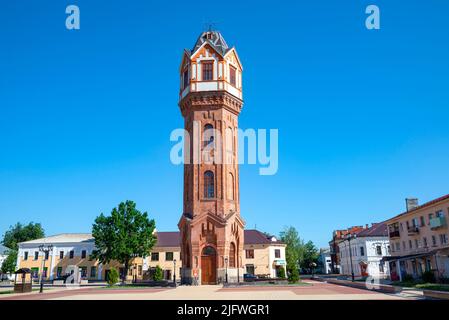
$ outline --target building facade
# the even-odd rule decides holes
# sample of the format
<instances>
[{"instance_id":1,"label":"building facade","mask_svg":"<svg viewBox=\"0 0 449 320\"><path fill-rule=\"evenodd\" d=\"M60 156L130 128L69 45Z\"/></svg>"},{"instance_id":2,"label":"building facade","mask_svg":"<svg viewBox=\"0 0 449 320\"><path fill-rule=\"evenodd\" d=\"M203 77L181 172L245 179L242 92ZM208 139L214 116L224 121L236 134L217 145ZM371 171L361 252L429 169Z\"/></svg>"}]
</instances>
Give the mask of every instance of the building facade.
<instances>
[{"instance_id":1,"label":"building facade","mask_svg":"<svg viewBox=\"0 0 449 320\"><path fill-rule=\"evenodd\" d=\"M386 223L376 223L370 226L351 234L351 241L347 238L339 242L340 262L341 274L350 275L353 271L355 277L389 278L389 267L382 258L390 256L389 241Z\"/></svg>"},{"instance_id":2,"label":"building facade","mask_svg":"<svg viewBox=\"0 0 449 320\"><path fill-rule=\"evenodd\" d=\"M185 49L180 68L180 82L179 105L184 121L185 131L189 138L185 140L184 187L183 212L178 224L181 236L182 279L187 283L194 281L204 284L215 284L225 277L225 270L233 281L243 277L244 222L240 215L240 204L237 137L238 117L243 106L242 95L242 65L235 49L228 46L220 32L208 31L201 34L192 50Z\"/></svg>"},{"instance_id":3,"label":"building facade","mask_svg":"<svg viewBox=\"0 0 449 320\"><path fill-rule=\"evenodd\" d=\"M349 234L354 234L358 232L363 230L363 226L354 226L347 229L337 230L333 231L332 239L329 243L331 263L331 269L332 269L331 273L335 274L339 274L341 272L340 267L340 258L339 243L345 240L346 236Z\"/></svg>"},{"instance_id":4,"label":"building facade","mask_svg":"<svg viewBox=\"0 0 449 320\"><path fill-rule=\"evenodd\" d=\"M91 234L61 234L45 238L19 243L17 263L18 268L31 268L33 279L38 281L42 274L43 279L49 281L59 279L73 271L75 267L79 269L81 280L88 281L105 281L111 268L115 268L123 275L123 265L116 262L104 265L95 260L90 260L90 255L95 248L94 239ZM151 278L155 269L158 265L163 271L164 280L174 280L174 274L179 281L182 275L181 244L181 236L179 232L156 232L157 242L147 257L137 258L132 261L127 276L127 280L146 280ZM285 268L285 244L256 230L245 230L245 238L248 242L244 244L244 254L242 260L242 265L245 273L249 273L261 277L273 278L277 276L280 268ZM42 245L52 245L53 249L47 256L38 249ZM228 280L232 281L233 274L228 273Z\"/></svg>"},{"instance_id":5,"label":"building facade","mask_svg":"<svg viewBox=\"0 0 449 320\"><path fill-rule=\"evenodd\" d=\"M319 262L320 272L324 274L331 274L333 269L332 268L332 261L330 251L330 249L324 248L325 249L320 249Z\"/></svg>"},{"instance_id":6,"label":"building facade","mask_svg":"<svg viewBox=\"0 0 449 320\"><path fill-rule=\"evenodd\" d=\"M392 280L401 280L407 275L416 278L420 278L424 272L432 272L437 279L449 278L449 232L447 222L449 211L449 194L418 206L408 207L408 210L392 218L387 221L389 234L389 238L392 256L387 260L390 265Z\"/></svg>"}]
</instances>

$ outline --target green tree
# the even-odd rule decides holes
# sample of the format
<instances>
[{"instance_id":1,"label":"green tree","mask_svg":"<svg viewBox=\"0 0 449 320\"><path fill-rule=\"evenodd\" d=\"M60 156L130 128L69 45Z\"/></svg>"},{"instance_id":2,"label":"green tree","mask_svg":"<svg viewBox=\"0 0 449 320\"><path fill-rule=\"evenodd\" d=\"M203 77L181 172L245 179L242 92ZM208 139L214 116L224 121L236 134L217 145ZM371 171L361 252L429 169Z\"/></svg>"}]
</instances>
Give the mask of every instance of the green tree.
<instances>
[{"instance_id":1,"label":"green tree","mask_svg":"<svg viewBox=\"0 0 449 320\"><path fill-rule=\"evenodd\" d=\"M313 263L318 264L319 256L319 251L312 241L308 241L307 243L303 244L301 249L300 266L310 272L312 271L311 264Z\"/></svg>"},{"instance_id":2,"label":"green tree","mask_svg":"<svg viewBox=\"0 0 449 320\"><path fill-rule=\"evenodd\" d=\"M119 274L116 268L111 268L108 274L108 277L107 282L109 286L112 286L118 282L119 278Z\"/></svg>"},{"instance_id":3,"label":"green tree","mask_svg":"<svg viewBox=\"0 0 449 320\"><path fill-rule=\"evenodd\" d=\"M130 200L119 204L118 207L113 209L110 216L106 216L101 213L95 220L92 230L92 234L95 240L96 249L92 254L92 259L98 259L100 263L106 264L113 260L116 260L124 265L123 283L126 279L131 261L136 257L142 257L148 255L156 242L156 237L153 233L155 228L155 221L148 218L147 212L142 213L136 209L136 204Z\"/></svg>"},{"instance_id":4,"label":"green tree","mask_svg":"<svg viewBox=\"0 0 449 320\"><path fill-rule=\"evenodd\" d=\"M7 258L4 260L1 266L1 272L4 273L12 273L16 271L17 251L15 250L10 250L9 249Z\"/></svg>"},{"instance_id":5,"label":"green tree","mask_svg":"<svg viewBox=\"0 0 449 320\"><path fill-rule=\"evenodd\" d=\"M298 264L300 259L300 255L301 241L297 231L294 227L290 226L285 228L280 234L281 241L286 244L286 265L288 276L289 282L297 282L299 279Z\"/></svg>"},{"instance_id":6,"label":"green tree","mask_svg":"<svg viewBox=\"0 0 449 320\"><path fill-rule=\"evenodd\" d=\"M161 281L163 278L163 271L159 265L157 265L155 269L154 275L153 276L153 280L156 281Z\"/></svg>"},{"instance_id":7,"label":"green tree","mask_svg":"<svg viewBox=\"0 0 449 320\"><path fill-rule=\"evenodd\" d=\"M15 226L11 226L9 230L5 232L3 237L2 244L6 247L12 250L18 250L18 243L37 239L42 238L45 236L44 230L40 223L35 223L31 222L27 225L23 225L17 222Z\"/></svg>"},{"instance_id":8,"label":"green tree","mask_svg":"<svg viewBox=\"0 0 449 320\"><path fill-rule=\"evenodd\" d=\"M3 235L2 244L9 249L8 251L8 255L6 259L1 266L1 271L4 273L12 273L16 271L16 265L18 250L18 243L42 238L46 235L40 223L35 223L31 222L26 225L17 222L14 226L10 226L9 230Z\"/></svg>"}]
</instances>

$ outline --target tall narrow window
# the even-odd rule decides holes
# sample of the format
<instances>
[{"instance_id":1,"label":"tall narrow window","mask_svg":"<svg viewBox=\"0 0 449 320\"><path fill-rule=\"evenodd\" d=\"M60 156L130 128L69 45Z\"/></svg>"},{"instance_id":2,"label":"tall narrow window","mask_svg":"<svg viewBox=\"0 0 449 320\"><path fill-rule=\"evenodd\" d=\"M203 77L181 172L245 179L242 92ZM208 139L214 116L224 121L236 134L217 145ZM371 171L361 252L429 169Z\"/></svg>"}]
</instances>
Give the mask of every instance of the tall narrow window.
<instances>
[{"instance_id":1,"label":"tall narrow window","mask_svg":"<svg viewBox=\"0 0 449 320\"><path fill-rule=\"evenodd\" d=\"M235 68L232 66L230 66L230 81L231 85L236 86L236 68Z\"/></svg>"},{"instance_id":2,"label":"tall narrow window","mask_svg":"<svg viewBox=\"0 0 449 320\"><path fill-rule=\"evenodd\" d=\"M228 189L227 187L228 200L234 200L234 177L231 172L230 174L229 172L228 179Z\"/></svg>"},{"instance_id":3,"label":"tall narrow window","mask_svg":"<svg viewBox=\"0 0 449 320\"><path fill-rule=\"evenodd\" d=\"M188 69L186 69L183 74L183 88L186 88L188 85L189 84Z\"/></svg>"},{"instance_id":4,"label":"tall narrow window","mask_svg":"<svg viewBox=\"0 0 449 320\"><path fill-rule=\"evenodd\" d=\"M210 147L214 146L212 145L214 141L214 130L212 125L210 124L206 124L204 127L203 139L205 147L210 145Z\"/></svg>"},{"instance_id":5,"label":"tall narrow window","mask_svg":"<svg viewBox=\"0 0 449 320\"><path fill-rule=\"evenodd\" d=\"M231 241L229 256L229 267L231 268L235 268L236 266L236 256L235 258L236 251L235 244L232 242Z\"/></svg>"},{"instance_id":6,"label":"tall narrow window","mask_svg":"<svg viewBox=\"0 0 449 320\"><path fill-rule=\"evenodd\" d=\"M205 61L203 62L202 63L202 80L204 81L208 81L213 80L213 61Z\"/></svg>"},{"instance_id":7,"label":"tall narrow window","mask_svg":"<svg viewBox=\"0 0 449 320\"><path fill-rule=\"evenodd\" d=\"M214 198L214 175L212 171L206 171L204 174L204 197L207 198Z\"/></svg>"}]
</instances>

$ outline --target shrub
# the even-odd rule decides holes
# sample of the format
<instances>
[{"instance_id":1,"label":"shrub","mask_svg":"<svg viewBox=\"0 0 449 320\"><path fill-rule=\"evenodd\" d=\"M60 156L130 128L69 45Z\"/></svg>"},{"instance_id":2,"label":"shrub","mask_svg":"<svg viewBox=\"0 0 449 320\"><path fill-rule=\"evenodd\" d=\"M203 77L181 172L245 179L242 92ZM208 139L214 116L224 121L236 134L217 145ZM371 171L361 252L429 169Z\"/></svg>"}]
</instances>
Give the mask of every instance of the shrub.
<instances>
[{"instance_id":1,"label":"shrub","mask_svg":"<svg viewBox=\"0 0 449 320\"><path fill-rule=\"evenodd\" d=\"M431 271L427 271L422 274L422 280L427 283L435 283L436 281L434 273Z\"/></svg>"},{"instance_id":2,"label":"shrub","mask_svg":"<svg viewBox=\"0 0 449 320\"><path fill-rule=\"evenodd\" d=\"M278 278L285 279L286 277L285 270L282 266L280 269L279 267L277 274Z\"/></svg>"},{"instance_id":3,"label":"shrub","mask_svg":"<svg viewBox=\"0 0 449 320\"><path fill-rule=\"evenodd\" d=\"M402 278L402 282L414 282L414 280L413 276L409 275L410 274L405 274Z\"/></svg>"},{"instance_id":4,"label":"shrub","mask_svg":"<svg viewBox=\"0 0 449 320\"><path fill-rule=\"evenodd\" d=\"M298 282L300 278L298 269L296 268L294 268L289 272L288 277L288 281L291 283L296 283Z\"/></svg>"},{"instance_id":5,"label":"shrub","mask_svg":"<svg viewBox=\"0 0 449 320\"><path fill-rule=\"evenodd\" d=\"M116 268L111 268L109 272L107 282L109 286L111 286L115 284L119 281L119 273Z\"/></svg>"},{"instance_id":6,"label":"shrub","mask_svg":"<svg viewBox=\"0 0 449 320\"><path fill-rule=\"evenodd\" d=\"M161 281L163 278L163 270L158 266L156 266L155 271L153 275L153 280L156 281Z\"/></svg>"}]
</instances>

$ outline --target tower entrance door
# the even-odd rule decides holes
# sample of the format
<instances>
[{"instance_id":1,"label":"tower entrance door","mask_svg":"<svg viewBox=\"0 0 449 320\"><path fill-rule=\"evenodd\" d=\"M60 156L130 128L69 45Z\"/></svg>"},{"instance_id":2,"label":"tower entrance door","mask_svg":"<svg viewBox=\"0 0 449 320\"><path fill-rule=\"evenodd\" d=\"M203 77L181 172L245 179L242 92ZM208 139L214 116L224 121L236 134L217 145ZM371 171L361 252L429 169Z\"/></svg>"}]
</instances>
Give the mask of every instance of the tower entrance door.
<instances>
[{"instance_id":1,"label":"tower entrance door","mask_svg":"<svg viewBox=\"0 0 449 320\"><path fill-rule=\"evenodd\" d=\"M202 251L201 260L201 284L216 284L217 280L217 257L216 252L214 248L210 246L206 246Z\"/></svg>"}]
</instances>

